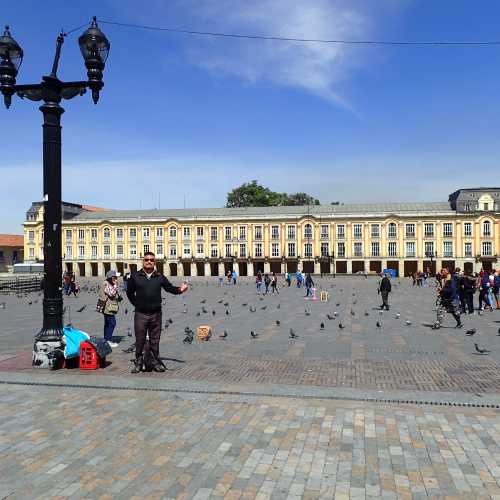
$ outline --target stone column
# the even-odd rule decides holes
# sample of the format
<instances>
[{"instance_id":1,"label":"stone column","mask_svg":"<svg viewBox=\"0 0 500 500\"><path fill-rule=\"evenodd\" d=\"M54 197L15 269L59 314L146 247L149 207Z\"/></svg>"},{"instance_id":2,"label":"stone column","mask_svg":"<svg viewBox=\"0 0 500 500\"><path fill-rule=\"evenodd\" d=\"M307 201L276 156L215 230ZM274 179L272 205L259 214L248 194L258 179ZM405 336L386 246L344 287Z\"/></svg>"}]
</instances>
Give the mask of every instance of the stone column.
<instances>
[{"instance_id":1,"label":"stone column","mask_svg":"<svg viewBox=\"0 0 500 500\"><path fill-rule=\"evenodd\" d=\"M178 277L184 277L184 271L183 264L181 260L179 260L177 264L177 273Z\"/></svg>"},{"instance_id":2,"label":"stone column","mask_svg":"<svg viewBox=\"0 0 500 500\"><path fill-rule=\"evenodd\" d=\"M210 262L205 262L204 265L204 272L206 277L209 277L211 275L211 271Z\"/></svg>"},{"instance_id":3,"label":"stone column","mask_svg":"<svg viewBox=\"0 0 500 500\"><path fill-rule=\"evenodd\" d=\"M191 270L191 277L197 276L197 266L195 262L191 262L190 266Z\"/></svg>"},{"instance_id":4,"label":"stone column","mask_svg":"<svg viewBox=\"0 0 500 500\"><path fill-rule=\"evenodd\" d=\"M320 262L315 262L314 265L314 274L320 274L321 272L321 266Z\"/></svg>"},{"instance_id":5,"label":"stone column","mask_svg":"<svg viewBox=\"0 0 500 500\"><path fill-rule=\"evenodd\" d=\"M87 277L91 276L92 272L91 266L90 262L85 262L85 276Z\"/></svg>"},{"instance_id":6,"label":"stone column","mask_svg":"<svg viewBox=\"0 0 500 500\"><path fill-rule=\"evenodd\" d=\"M352 274L352 261L349 259L347 259L347 274Z\"/></svg>"},{"instance_id":7,"label":"stone column","mask_svg":"<svg viewBox=\"0 0 500 500\"><path fill-rule=\"evenodd\" d=\"M171 276L170 269L170 265L169 261L164 260L164 267L163 272L164 276L169 277Z\"/></svg>"},{"instance_id":8,"label":"stone column","mask_svg":"<svg viewBox=\"0 0 500 500\"><path fill-rule=\"evenodd\" d=\"M219 262L218 265L218 276L224 276L225 274L224 262Z\"/></svg>"},{"instance_id":9,"label":"stone column","mask_svg":"<svg viewBox=\"0 0 500 500\"><path fill-rule=\"evenodd\" d=\"M247 272L248 276L253 276L254 274L254 269L253 262L249 262L248 264L247 262Z\"/></svg>"},{"instance_id":10,"label":"stone column","mask_svg":"<svg viewBox=\"0 0 500 500\"><path fill-rule=\"evenodd\" d=\"M286 273L286 261L283 261L282 259L281 266L281 273L284 274Z\"/></svg>"},{"instance_id":11,"label":"stone column","mask_svg":"<svg viewBox=\"0 0 500 500\"><path fill-rule=\"evenodd\" d=\"M267 261L265 261L264 264L264 273L270 273L270 263Z\"/></svg>"}]
</instances>

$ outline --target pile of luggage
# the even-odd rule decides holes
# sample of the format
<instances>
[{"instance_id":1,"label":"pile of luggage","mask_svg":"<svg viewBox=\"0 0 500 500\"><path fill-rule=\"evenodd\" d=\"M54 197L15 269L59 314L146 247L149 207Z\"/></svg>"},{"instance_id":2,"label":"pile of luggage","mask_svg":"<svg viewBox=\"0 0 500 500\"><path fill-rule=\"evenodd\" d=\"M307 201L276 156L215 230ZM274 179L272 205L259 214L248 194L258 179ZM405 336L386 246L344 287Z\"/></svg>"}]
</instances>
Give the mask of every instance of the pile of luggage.
<instances>
[{"instance_id":1,"label":"pile of luggage","mask_svg":"<svg viewBox=\"0 0 500 500\"><path fill-rule=\"evenodd\" d=\"M43 368L53 370L60 369L66 367L78 367L85 370L100 368L106 366L106 356L112 352L111 346L105 340L90 336L86 333L69 325L64 327L63 331L64 335L61 339L48 340L42 339L35 339L32 357L32 366L35 368Z\"/></svg>"}]
</instances>

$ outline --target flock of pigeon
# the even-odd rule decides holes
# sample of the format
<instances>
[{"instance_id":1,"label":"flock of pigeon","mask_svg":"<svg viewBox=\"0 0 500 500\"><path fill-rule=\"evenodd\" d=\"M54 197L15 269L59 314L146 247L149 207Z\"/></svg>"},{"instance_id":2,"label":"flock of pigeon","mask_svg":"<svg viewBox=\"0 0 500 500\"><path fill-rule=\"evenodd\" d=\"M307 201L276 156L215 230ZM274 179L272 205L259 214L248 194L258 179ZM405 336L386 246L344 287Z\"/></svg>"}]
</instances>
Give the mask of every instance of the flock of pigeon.
<instances>
[{"instance_id":1,"label":"flock of pigeon","mask_svg":"<svg viewBox=\"0 0 500 500\"><path fill-rule=\"evenodd\" d=\"M219 314L228 317L232 315L231 308L237 307L235 289L229 288L223 291L224 297L219 299L211 309L208 305L205 297L200 302L200 308L195 314L195 318L200 318L204 315L215 317ZM341 318L347 314L354 318L361 313L354 308L358 303L356 292L353 292L351 300L347 301L346 309L349 309L348 313L339 312L342 307L340 302L336 302L334 310L325 314L324 319L315 314L313 316L318 322L319 331L324 332L327 328L328 322L337 322L338 330L346 329L346 320ZM238 306L247 309L250 314L262 314L266 311L274 310L279 311L282 303L265 303L259 306L248 302L243 302ZM89 295L96 297L98 293L98 282L92 281L81 285L80 294ZM42 293L38 291L33 299L33 294L16 294L19 299L28 299L26 303L28 307L38 303L41 299ZM384 326L384 322L390 313L378 310L378 316L374 323L376 329L381 330ZM183 340L184 344L192 344L195 337L195 331L187 325L184 330L185 335ZM490 350L474 342L475 353L483 355L490 354ZM254 327L249 330L249 337L251 341L259 339L261 335ZM217 337L224 342L230 338L228 328L224 328L222 334ZM66 305L64 309L65 317L70 319L65 323L71 323L71 306ZM294 328L289 328L289 339L294 340L300 338ZM478 331L473 328L465 332L466 338L473 337ZM211 286L207 280L206 283L200 282L192 283L191 287ZM171 317L165 321L164 329L168 329L174 322ZM253 285L250 281L240 281L238 288ZM83 313L87 307L87 303L74 310L78 313ZM337 295L343 298L346 294L343 288L339 288ZM401 323L408 327L412 325L411 319L406 319ZM311 317L311 311L305 306L304 313L305 317ZM183 303L182 313L188 314L188 304ZM401 320L401 313L397 312L392 316L395 320ZM280 319L274 319L275 327L282 327ZM362 314L365 318L371 315L370 311L365 309ZM132 330L130 325L127 329L127 336L132 338ZM129 312L128 306L123 306L122 311L126 316ZM0 302L0 309L7 309L6 302ZM123 351L129 353L133 349L133 345ZM230 307L231 300L227 297L231 293L233 303ZM261 302L266 299L261 296L257 299ZM337 284L331 284L329 288L335 288ZM204 340L210 340L211 336L207 336ZM166 305L166 298L162 303ZM500 327L497 334L500 336Z\"/></svg>"}]
</instances>

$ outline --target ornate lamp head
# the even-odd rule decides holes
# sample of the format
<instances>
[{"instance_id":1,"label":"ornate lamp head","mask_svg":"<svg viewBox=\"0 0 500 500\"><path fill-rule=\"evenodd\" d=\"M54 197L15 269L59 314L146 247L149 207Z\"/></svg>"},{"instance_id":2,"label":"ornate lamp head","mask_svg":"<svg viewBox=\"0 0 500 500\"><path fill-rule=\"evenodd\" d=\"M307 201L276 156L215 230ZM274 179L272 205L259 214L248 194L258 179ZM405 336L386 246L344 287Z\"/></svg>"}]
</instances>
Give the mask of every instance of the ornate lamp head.
<instances>
[{"instance_id":1,"label":"ornate lamp head","mask_svg":"<svg viewBox=\"0 0 500 500\"><path fill-rule=\"evenodd\" d=\"M4 102L6 107L9 108L11 104L11 98L14 93L14 89L16 82L16 77L23 58L23 50L19 45L12 37L8 26L5 26L4 34L0 38L0 90L4 96Z\"/></svg>"},{"instance_id":2,"label":"ornate lamp head","mask_svg":"<svg viewBox=\"0 0 500 500\"><path fill-rule=\"evenodd\" d=\"M94 15L91 25L79 38L79 44L80 50L84 59L87 70L88 82L89 87L92 91L92 97L95 104L97 104L99 97L99 93L104 85L102 79L106 61L108 57L110 48L110 43L102 31L98 27L96 18Z\"/></svg>"}]
</instances>

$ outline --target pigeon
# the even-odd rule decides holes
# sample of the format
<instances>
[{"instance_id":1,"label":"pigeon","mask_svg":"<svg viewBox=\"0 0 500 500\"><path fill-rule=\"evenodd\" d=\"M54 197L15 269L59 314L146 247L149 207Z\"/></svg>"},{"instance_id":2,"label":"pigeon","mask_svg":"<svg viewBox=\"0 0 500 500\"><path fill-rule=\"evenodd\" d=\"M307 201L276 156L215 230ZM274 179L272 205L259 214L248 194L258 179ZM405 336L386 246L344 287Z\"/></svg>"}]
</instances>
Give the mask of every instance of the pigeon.
<instances>
[{"instance_id":1,"label":"pigeon","mask_svg":"<svg viewBox=\"0 0 500 500\"><path fill-rule=\"evenodd\" d=\"M351 316L355 316L355 313L352 309L350 312Z\"/></svg>"},{"instance_id":2,"label":"pigeon","mask_svg":"<svg viewBox=\"0 0 500 500\"><path fill-rule=\"evenodd\" d=\"M277 308L278 309L280 309L281 306L280 303L278 303Z\"/></svg>"},{"instance_id":3,"label":"pigeon","mask_svg":"<svg viewBox=\"0 0 500 500\"><path fill-rule=\"evenodd\" d=\"M212 315L215 316L216 315L216 311L214 310L212 310Z\"/></svg>"},{"instance_id":4,"label":"pigeon","mask_svg":"<svg viewBox=\"0 0 500 500\"><path fill-rule=\"evenodd\" d=\"M221 304L223 301L223 299L220 299L218 302L218 304Z\"/></svg>"},{"instance_id":5,"label":"pigeon","mask_svg":"<svg viewBox=\"0 0 500 500\"><path fill-rule=\"evenodd\" d=\"M202 314L198 311L197 313L196 313L197 318L198 317Z\"/></svg>"},{"instance_id":6,"label":"pigeon","mask_svg":"<svg viewBox=\"0 0 500 500\"><path fill-rule=\"evenodd\" d=\"M78 312L80 313L84 311L87 306L85 305L84 304L81 308L77 309L77 313Z\"/></svg>"},{"instance_id":7,"label":"pigeon","mask_svg":"<svg viewBox=\"0 0 500 500\"><path fill-rule=\"evenodd\" d=\"M169 320L167 320L169 324L172 324L173 322L174 321L170 318L167 319Z\"/></svg>"},{"instance_id":8,"label":"pigeon","mask_svg":"<svg viewBox=\"0 0 500 500\"><path fill-rule=\"evenodd\" d=\"M468 336L472 336L476 333L476 329L474 327L473 329L467 330L465 334Z\"/></svg>"},{"instance_id":9,"label":"pigeon","mask_svg":"<svg viewBox=\"0 0 500 500\"><path fill-rule=\"evenodd\" d=\"M367 311L365 311L364 314L364 316L369 316L369 312Z\"/></svg>"},{"instance_id":10,"label":"pigeon","mask_svg":"<svg viewBox=\"0 0 500 500\"><path fill-rule=\"evenodd\" d=\"M379 321L377 321L376 324L377 328L381 328L382 327L382 323Z\"/></svg>"},{"instance_id":11,"label":"pigeon","mask_svg":"<svg viewBox=\"0 0 500 500\"><path fill-rule=\"evenodd\" d=\"M225 314L228 316L229 314L230 316L230 314L229 310L226 310Z\"/></svg>"},{"instance_id":12,"label":"pigeon","mask_svg":"<svg viewBox=\"0 0 500 500\"><path fill-rule=\"evenodd\" d=\"M262 301L265 299L262 297L260 297L259 300Z\"/></svg>"},{"instance_id":13,"label":"pigeon","mask_svg":"<svg viewBox=\"0 0 500 500\"><path fill-rule=\"evenodd\" d=\"M500 329L499 327L497 334L499 337L500 335ZM5 304L4 307L5 309Z\"/></svg>"},{"instance_id":14,"label":"pigeon","mask_svg":"<svg viewBox=\"0 0 500 500\"><path fill-rule=\"evenodd\" d=\"M30 307L32 305L32 301L29 301L28 304Z\"/></svg>"},{"instance_id":15,"label":"pigeon","mask_svg":"<svg viewBox=\"0 0 500 500\"><path fill-rule=\"evenodd\" d=\"M345 327L341 321L338 326L339 326L339 329L344 329Z\"/></svg>"},{"instance_id":16,"label":"pigeon","mask_svg":"<svg viewBox=\"0 0 500 500\"><path fill-rule=\"evenodd\" d=\"M129 346L129 347L122 350L123 353L132 353L135 349L135 343L134 343Z\"/></svg>"},{"instance_id":17,"label":"pigeon","mask_svg":"<svg viewBox=\"0 0 500 500\"><path fill-rule=\"evenodd\" d=\"M125 314L127 315L128 313L128 308L125 308L124 313Z\"/></svg>"},{"instance_id":18,"label":"pigeon","mask_svg":"<svg viewBox=\"0 0 500 500\"><path fill-rule=\"evenodd\" d=\"M338 314L338 312L336 311L335 312L334 310L333 315L335 318Z\"/></svg>"},{"instance_id":19,"label":"pigeon","mask_svg":"<svg viewBox=\"0 0 500 500\"><path fill-rule=\"evenodd\" d=\"M205 304L206 303L206 299L204 299L200 301L200 304Z\"/></svg>"},{"instance_id":20,"label":"pigeon","mask_svg":"<svg viewBox=\"0 0 500 500\"><path fill-rule=\"evenodd\" d=\"M207 313L208 312L204 306L202 308L203 313Z\"/></svg>"},{"instance_id":21,"label":"pigeon","mask_svg":"<svg viewBox=\"0 0 500 500\"><path fill-rule=\"evenodd\" d=\"M328 320L332 320L335 318L329 314L328 314L326 315Z\"/></svg>"},{"instance_id":22,"label":"pigeon","mask_svg":"<svg viewBox=\"0 0 500 500\"><path fill-rule=\"evenodd\" d=\"M280 320L276 320L276 325L279 326L280 326Z\"/></svg>"},{"instance_id":23,"label":"pigeon","mask_svg":"<svg viewBox=\"0 0 500 500\"><path fill-rule=\"evenodd\" d=\"M267 306L266 304L266 306L262 306L260 309L262 310L266 310Z\"/></svg>"},{"instance_id":24,"label":"pigeon","mask_svg":"<svg viewBox=\"0 0 500 500\"><path fill-rule=\"evenodd\" d=\"M223 305L226 307L228 307L229 303L227 302L226 301Z\"/></svg>"},{"instance_id":25,"label":"pigeon","mask_svg":"<svg viewBox=\"0 0 500 500\"><path fill-rule=\"evenodd\" d=\"M192 344L193 340L193 337L191 336L187 336L183 339L183 343L188 344Z\"/></svg>"},{"instance_id":26,"label":"pigeon","mask_svg":"<svg viewBox=\"0 0 500 500\"><path fill-rule=\"evenodd\" d=\"M246 303L242 303L242 307L246 307L248 304Z\"/></svg>"},{"instance_id":27,"label":"pigeon","mask_svg":"<svg viewBox=\"0 0 500 500\"><path fill-rule=\"evenodd\" d=\"M474 343L475 351L481 354L486 354L492 352L489 350L484 348L480 348L478 344L476 343Z\"/></svg>"},{"instance_id":28,"label":"pigeon","mask_svg":"<svg viewBox=\"0 0 500 500\"><path fill-rule=\"evenodd\" d=\"M405 323L408 327L409 326L413 323L409 320L406 320Z\"/></svg>"},{"instance_id":29,"label":"pigeon","mask_svg":"<svg viewBox=\"0 0 500 500\"><path fill-rule=\"evenodd\" d=\"M250 336L255 339L256 338L258 337L258 333L257 335L253 330L250 332Z\"/></svg>"},{"instance_id":30,"label":"pigeon","mask_svg":"<svg viewBox=\"0 0 500 500\"><path fill-rule=\"evenodd\" d=\"M305 313L306 316L310 316L310 313L306 308Z\"/></svg>"},{"instance_id":31,"label":"pigeon","mask_svg":"<svg viewBox=\"0 0 500 500\"><path fill-rule=\"evenodd\" d=\"M321 322L320 326L320 330L324 330L325 328L325 326L323 322Z\"/></svg>"},{"instance_id":32,"label":"pigeon","mask_svg":"<svg viewBox=\"0 0 500 500\"><path fill-rule=\"evenodd\" d=\"M290 338L294 339L299 337L297 336L299 335L296 335L293 329L294 328L290 328Z\"/></svg>"},{"instance_id":33,"label":"pigeon","mask_svg":"<svg viewBox=\"0 0 500 500\"><path fill-rule=\"evenodd\" d=\"M340 305L340 303L336 303L336 307L339 307Z\"/></svg>"},{"instance_id":34,"label":"pigeon","mask_svg":"<svg viewBox=\"0 0 500 500\"><path fill-rule=\"evenodd\" d=\"M127 330L127 335L128 337L132 337L132 334L131 329L129 326Z\"/></svg>"},{"instance_id":35,"label":"pigeon","mask_svg":"<svg viewBox=\"0 0 500 500\"><path fill-rule=\"evenodd\" d=\"M254 306L250 306L249 311L252 313L256 312L256 308Z\"/></svg>"},{"instance_id":36,"label":"pigeon","mask_svg":"<svg viewBox=\"0 0 500 500\"><path fill-rule=\"evenodd\" d=\"M164 328L166 329L171 325L167 322L169 321L165 322Z\"/></svg>"},{"instance_id":37,"label":"pigeon","mask_svg":"<svg viewBox=\"0 0 500 500\"><path fill-rule=\"evenodd\" d=\"M396 313L395 318L395 319L399 319L400 317L400 313Z\"/></svg>"},{"instance_id":38,"label":"pigeon","mask_svg":"<svg viewBox=\"0 0 500 500\"><path fill-rule=\"evenodd\" d=\"M228 334L226 330L224 330L223 335L220 335L219 338L224 339L226 339L228 336Z\"/></svg>"}]
</instances>

